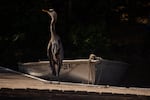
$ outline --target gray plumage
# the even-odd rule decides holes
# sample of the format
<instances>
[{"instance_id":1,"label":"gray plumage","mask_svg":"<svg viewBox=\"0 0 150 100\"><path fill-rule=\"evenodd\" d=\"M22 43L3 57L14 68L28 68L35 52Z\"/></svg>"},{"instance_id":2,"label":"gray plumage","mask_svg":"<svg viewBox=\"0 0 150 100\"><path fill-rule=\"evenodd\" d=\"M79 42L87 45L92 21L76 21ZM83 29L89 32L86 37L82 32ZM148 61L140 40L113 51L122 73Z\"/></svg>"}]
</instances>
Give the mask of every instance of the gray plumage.
<instances>
[{"instance_id":1,"label":"gray plumage","mask_svg":"<svg viewBox=\"0 0 150 100\"><path fill-rule=\"evenodd\" d=\"M57 20L57 13L52 9L48 9L50 10L41 10L44 12L49 13L47 14L51 17L50 30L51 34L51 38L48 44L47 51L47 55L49 59L50 63L50 66L52 70L52 74L58 77L59 77L60 70L62 65L62 61L64 57L63 54L64 53L63 48L60 37L56 34L55 28L55 24Z\"/></svg>"}]
</instances>

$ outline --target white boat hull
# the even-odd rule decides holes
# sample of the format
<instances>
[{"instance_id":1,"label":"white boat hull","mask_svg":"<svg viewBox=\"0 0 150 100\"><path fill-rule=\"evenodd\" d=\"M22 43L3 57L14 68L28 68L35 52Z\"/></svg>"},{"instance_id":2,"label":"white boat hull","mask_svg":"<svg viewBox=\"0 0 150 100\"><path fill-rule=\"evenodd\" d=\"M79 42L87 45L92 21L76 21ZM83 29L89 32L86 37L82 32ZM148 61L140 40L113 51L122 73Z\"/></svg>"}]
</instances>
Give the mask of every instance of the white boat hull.
<instances>
[{"instance_id":1,"label":"white boat hull","mask_svg":"<svg viewBox=\"0 0 150 100\"><path fill-rule=\"evenodd\" d=\"M60 81L78 82L83 83L101 84L115 85L119 83L122 77L125 73L128 66L128 64L122 62L106 60L102 59L101 61L97 60L88 61L90 60L88 59L79 59L75 60L63 60L63 64L60 73ZM49 66L49 62L47 61L41 61L37 62L21 63L19 65L19 70L22 72L35 76L48 79L51 80L57 80L57 77L53 76L51 72L51 68Z\"/></svg>"}]
</instances>

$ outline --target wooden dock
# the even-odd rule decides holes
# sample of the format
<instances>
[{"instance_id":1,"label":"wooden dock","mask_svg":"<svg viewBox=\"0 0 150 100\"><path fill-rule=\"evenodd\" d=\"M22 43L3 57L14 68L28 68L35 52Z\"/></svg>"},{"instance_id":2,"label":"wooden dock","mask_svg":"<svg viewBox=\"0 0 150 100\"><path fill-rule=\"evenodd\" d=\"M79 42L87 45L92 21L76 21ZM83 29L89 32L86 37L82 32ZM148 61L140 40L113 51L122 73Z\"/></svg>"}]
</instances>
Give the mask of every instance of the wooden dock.
<instances>
[{"instance_id":1,"label":"wooden dock","mask_svg":"<svg viewBox=\"0 0 150 100\"><path fill-rule=\"evenodd\" d=\"M150 100L150 88L130 88L120 87L106 86L100 85L80 84L74 83L60 82L60 83L53 81L53 82L42 79L25 74L18 72L2 67L0 67L0 98L2 98L2 100L11 99L16 99L14 100L20 99L24 100L28 99L33 100L52 100L50 99L57 100L66 100L70 99L77 100L75 99L87 100L91 100L91 99L95 100L99 99L104 100L110 99L108 100L121 100L119 99L128 100Z\"/></svg>"}]
</instances>

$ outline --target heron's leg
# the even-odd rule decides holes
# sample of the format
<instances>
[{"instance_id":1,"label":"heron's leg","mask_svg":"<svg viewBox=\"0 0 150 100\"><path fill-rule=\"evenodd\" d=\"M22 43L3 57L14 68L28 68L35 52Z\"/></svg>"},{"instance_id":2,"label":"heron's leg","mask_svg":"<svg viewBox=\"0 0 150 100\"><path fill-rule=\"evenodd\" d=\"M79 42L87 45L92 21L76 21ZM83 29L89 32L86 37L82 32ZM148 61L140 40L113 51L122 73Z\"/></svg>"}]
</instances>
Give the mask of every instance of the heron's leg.
<instances>
[{"instance_id":1,"label":"heron's leg","mask_svg":"<svg viewBox=\"0 0 150 100\"><path fill-rule=\"evenodd\" d=\"M60 83L60 74L59 76L60 70L60 65L59 62L56 66L56 74L58 82Z\"/></svg>"},{"instance_id":2,"label":"heron's leg","mask_svg":"<svg viewBox=\"0 0 150 100\"><path fill-rule=\"evenodd\" d=\"M56 71L54 70L52 70L52 73L55 77L56 75Z\"/></svg>"},{"instance_id":3,"label":"heron's leg","mask_svg":"<svg viewBox=\"0 0 150 100\"><path fill-rule=\"evenodd\" d=\"M56 76L55 65L53 61L50 61L50 65L51 69L53 75Z\"/></svg>"},{"instance_id":4,"label":"heron's leg","mask_svg":"<svg viewBox=\"0 0 150 100\"><path fill-rule=\"evenodd\" d=\"M58 80L58 84L60 84L60 79L59 75L57 76Z\"/></svg>"}]
</instances>

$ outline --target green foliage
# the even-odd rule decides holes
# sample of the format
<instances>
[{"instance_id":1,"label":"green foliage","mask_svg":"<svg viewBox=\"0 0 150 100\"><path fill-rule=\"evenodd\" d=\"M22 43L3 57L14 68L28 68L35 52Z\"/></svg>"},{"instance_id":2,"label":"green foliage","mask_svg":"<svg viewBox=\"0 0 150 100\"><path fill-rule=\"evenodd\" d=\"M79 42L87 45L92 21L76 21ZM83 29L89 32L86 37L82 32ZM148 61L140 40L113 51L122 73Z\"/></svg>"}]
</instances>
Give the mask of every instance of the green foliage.
<instances>
[{"instance_id":1,"label":"green foliage","mask_svg":"<svg viewBox=\"0 0 150 100\"><path fill-rule=\"evenodd\" d=\"M102 51L106 51L106 49L109 49L110 40L107 33L106 29L106 25L104 20L103 22L101 19L101 23L97 24L80 24L82 23L78 24L72 25L70 31L70 36L72 44L76 47L76 54L77 54L84 57L88 56L90 53L94 53L98 52L97 53Z\"/></svg>"}]
</instances>

